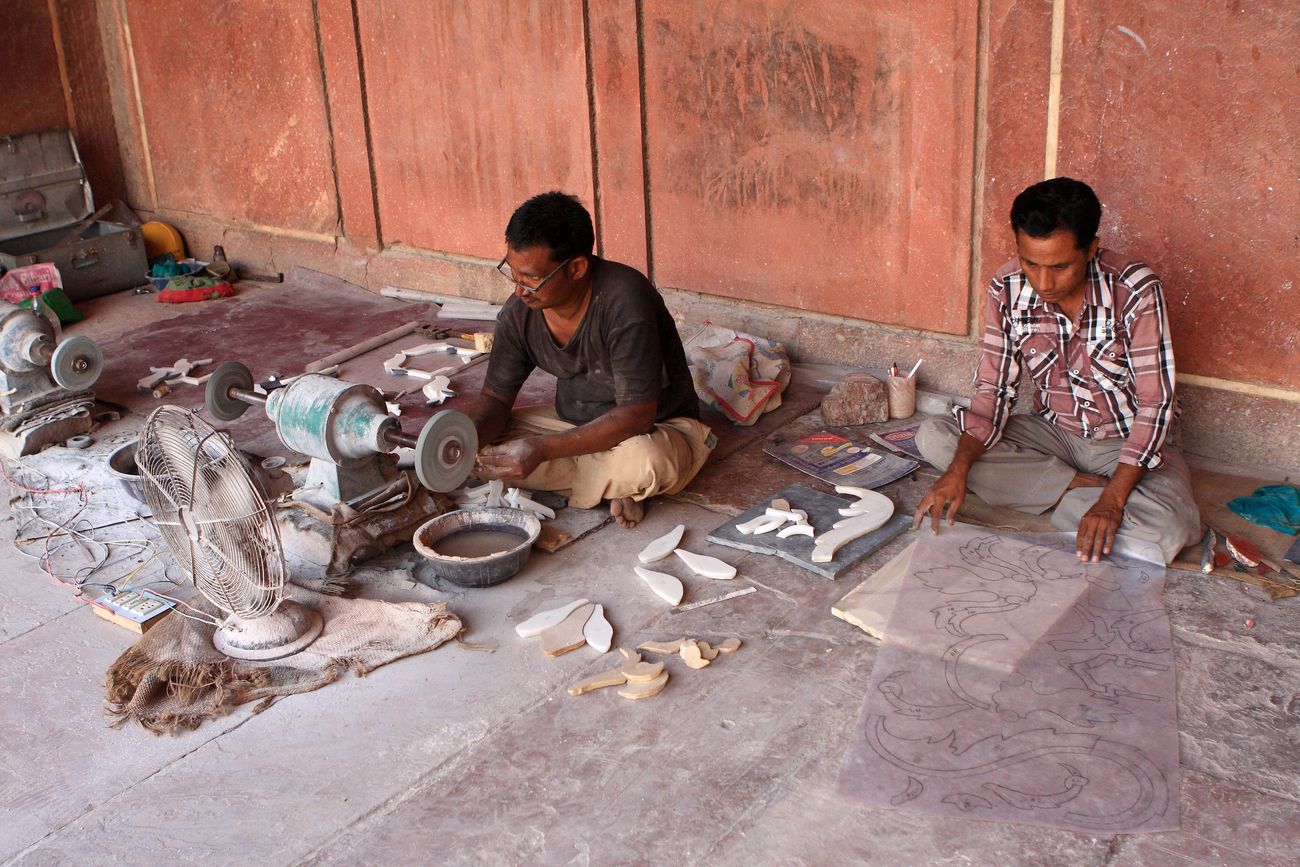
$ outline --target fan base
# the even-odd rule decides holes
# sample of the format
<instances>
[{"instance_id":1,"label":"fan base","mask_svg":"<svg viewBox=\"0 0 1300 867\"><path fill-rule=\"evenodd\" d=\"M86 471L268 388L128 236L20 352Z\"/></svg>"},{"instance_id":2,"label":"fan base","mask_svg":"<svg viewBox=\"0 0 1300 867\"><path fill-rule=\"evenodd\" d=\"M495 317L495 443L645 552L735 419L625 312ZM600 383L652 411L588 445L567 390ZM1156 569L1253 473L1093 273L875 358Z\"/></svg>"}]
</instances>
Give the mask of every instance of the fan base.
<instances>
[{"instance_id":1,"label":"fan base","mask_svg":"<svg viewBox=\"0 0 1300 867\"><path fill-rule=\"evenodd\" d=\"M274 660L294 654L306 648L318 637L323 627L323 620L319 612L294 602L282 601L274 613L261 617L244 620L231 615L213 635L214 648L227 656L238 659L254 661Z\"/></svg>"}]
</instances>

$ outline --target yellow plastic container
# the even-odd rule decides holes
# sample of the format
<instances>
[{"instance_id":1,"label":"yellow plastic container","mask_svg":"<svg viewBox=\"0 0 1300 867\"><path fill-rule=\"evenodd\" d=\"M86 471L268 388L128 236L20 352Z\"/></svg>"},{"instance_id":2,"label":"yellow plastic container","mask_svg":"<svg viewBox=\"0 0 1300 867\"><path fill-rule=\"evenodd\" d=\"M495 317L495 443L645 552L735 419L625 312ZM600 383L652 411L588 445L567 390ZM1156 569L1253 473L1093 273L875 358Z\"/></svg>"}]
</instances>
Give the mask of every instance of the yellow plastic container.
<instances>
[{"instance_id":1,"label":"yellow plastic container","mask_svg":"<svg viewBox=\"0 0 1300 867\"><path fill-rule=\"evenodd\" d=\"M147 257L151 260L170 252L178 263L185 258L183 239L177 229L170 225L159 221L148 221L141 226L141 231L144 239Z\"/></svg>"}]
</instances>

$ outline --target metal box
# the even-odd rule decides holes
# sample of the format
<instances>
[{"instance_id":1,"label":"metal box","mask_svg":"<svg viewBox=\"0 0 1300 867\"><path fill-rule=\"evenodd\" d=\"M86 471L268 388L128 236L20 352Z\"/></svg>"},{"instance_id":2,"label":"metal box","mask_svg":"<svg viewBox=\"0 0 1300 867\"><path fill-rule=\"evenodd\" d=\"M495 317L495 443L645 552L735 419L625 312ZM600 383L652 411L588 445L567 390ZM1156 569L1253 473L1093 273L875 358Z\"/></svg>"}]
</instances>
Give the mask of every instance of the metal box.
<instances>
[{"instance_id":1,"label":"metal box","mask_svg":"<svg viewBox=\"0 0 1300 867\"><path fill-rule=\"evenodd\" d=\"M102 220L91 221L78 233L75 228L94 213L94 202L84 168L69 129L58 129L0 137L0 264L6 268L51 261L60 270L66 294L75 302L143 284L149 267L140 227Z\"/></svg>"}]
</instances>

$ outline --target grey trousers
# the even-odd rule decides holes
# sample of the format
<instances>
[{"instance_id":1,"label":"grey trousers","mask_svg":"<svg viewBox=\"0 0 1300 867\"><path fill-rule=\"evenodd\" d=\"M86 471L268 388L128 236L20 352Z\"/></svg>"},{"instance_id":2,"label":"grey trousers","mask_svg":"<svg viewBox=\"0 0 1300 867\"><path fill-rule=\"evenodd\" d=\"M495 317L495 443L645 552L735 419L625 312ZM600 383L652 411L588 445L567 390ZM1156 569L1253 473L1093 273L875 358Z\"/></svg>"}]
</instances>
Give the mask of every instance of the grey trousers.
<instances>
[{"instance_id":1,"label":"grey trousers","mask_svg":"<svg viewBox=\"0 0 1300 867\"><path fill-rule=\"evenodd\" d=\"M1098 486L1065 491L1076 472L1112 476L1125 440L1116 438L1097 440L1074 437L1036 415L1019 414L1010 416L1001 439L974 463L967 480L967 487L987 503L1039 515L1060 501L1051 518L1053 525L1065 531L1077 530L1080 520L1102 493ZM1166 564L1200 536L1200 517L1191 489L1189 471L1180 453L1166 446L1166 464L1159 469L1147 472L1128 498L1119 534L1156 543L1164 553ZM952 462L961 432L955 418L938 415L924 420L915 440L926 460L943 470Z\"/></svg>"}]
</instances>

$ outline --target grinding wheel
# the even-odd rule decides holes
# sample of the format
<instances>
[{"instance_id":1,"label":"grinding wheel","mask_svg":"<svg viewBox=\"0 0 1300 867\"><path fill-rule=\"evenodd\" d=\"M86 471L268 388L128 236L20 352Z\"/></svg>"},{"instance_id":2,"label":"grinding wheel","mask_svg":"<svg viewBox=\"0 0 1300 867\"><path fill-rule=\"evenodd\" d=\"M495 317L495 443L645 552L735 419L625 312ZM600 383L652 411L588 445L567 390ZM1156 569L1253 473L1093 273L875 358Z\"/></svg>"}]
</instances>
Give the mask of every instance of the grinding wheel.
<instances>
[{"instance_id":1,"label":"grinding wheel","mask_svg":"<svg viewBox=\"0 0 1300 867\"><path fill-rule=\"evenodd\" d=\"M427 489L445 493L461 486L468 477L474 463L478 447L477 433L474 425L468 416L455 410L443 410L431 417L419 434L415 452L415 468L420 481Z\"/></svg>"},{"instance_id":2,"label":"grinding wheel","mask_svg":"<svg viewBox=\"0 0 1300 867\"><path fill-rule=\"evenodd\" d=\"M207 383L205 395L205 406L210 415L221 421L232 421L238 418L249 408L249 404L230 395L229 391L232 387L251 391L253 387L253 378L250 369L238 362L230 361L221 364L213 372Z\"/></svg>"},{"instance_id":3,"label":"grinding wheel","mask_svg":"<svg viewBox=\"0 0 1300 867\"><path fill-rule=\"evenodd\" d=\"M66 339L58 345L51 357L51 374L57 384L63 388L72 391L88 389L97 381L104 367L103 353L95 342L83 336L75 336Z\"/></svg>"}]
</instances>

